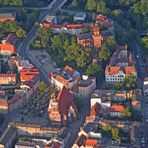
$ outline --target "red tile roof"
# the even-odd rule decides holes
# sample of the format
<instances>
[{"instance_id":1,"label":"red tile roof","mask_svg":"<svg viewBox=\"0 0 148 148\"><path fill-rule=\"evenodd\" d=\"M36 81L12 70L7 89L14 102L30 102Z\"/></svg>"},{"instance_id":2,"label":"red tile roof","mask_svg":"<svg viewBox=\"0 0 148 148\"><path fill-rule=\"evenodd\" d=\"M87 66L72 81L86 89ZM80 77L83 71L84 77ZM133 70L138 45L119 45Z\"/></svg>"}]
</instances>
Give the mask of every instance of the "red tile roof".
<instances>
[{"instance_id":1,"label":"red tile roof","mask_svg":"<svg viewBox=\"0 0 148 148\"><path fill-rule=\"evenodd\" d=\"M132 105L139 105L140 103L140 101L132 101Z\"/></svg>"},{"instance_id":2,"label":"red tile roof","mask_svg":"<svg viewBox=\"0 0 148 148\"><path fill-rule=\"evenodd\" d=\"M127 75L136 73L136 68L133 66L127 66L123 67L117 66L107 66L105 72L111 75L117 75L120 70L124 72L126 76Z\"/></svg>"},{"instance_id":3,"label":"red tile roof","mask_svg":"<svg viewBox=\"0 0 148 148\"><path fill-rule=\"evenodd\" d=\"M91 145L92 148L96 146L97 146L97 140L93 139L86 139L85 144L85 146L89 146L90 147Z\"/></svg>"},{"instance_id":4,"label":"red tile roof","mask_svg":"<svg viewBox=\"0 0 148 148\"><path fill-rule=\"evenodd\" d=\"M111 109L116 112L123 112L125 110L124 106L120 105L112 105Z\"/></svg>"},{"instance_id":5,"label":"red tile roof","mask_svg":"<svg viewBox=\"0 0 148 148\"><path fill-rule=\"evenodd\" d=\"M16 74L0 74L0 77L16 77Z\"/></svg>"},{"instance_id":6,"label":"red tile roof","mask_svg":"<svg viewBox=\"0 0 148 148\"><path fill-rule=\"evenodd\" d=\"M15 52L15 48L14 45L10 44L0 44L0 52L3 53L8 52L6 53L13 54Z\"/></svg>"},{"instance_id":7,"label":"red tile roof","mask_svg":"<svg viewBox=\"0 0 148 148\"><path fill-rule=\"evenodd\" d=\"M67 90L65 86L64 85L61 91L60 91L57 98L58 102L59 111L63 114L67 115L68 109L72 103L73 97L73 95Z\"/></svg>"},{"instance_id":8,"label":"red tile roof","mask_svg":"<svg viewBox=\"0 0 148 148\"><path fill-rule=\"evenodd\" d=\"M68 82L65 78L60 75L57 75L56 78L57 81L61 82L64 86L68 87Z\"/></svg>"},{"instance_id":9,"label":"red tile roof","mask_svg":"<svg viewBox=\"0 0 148 148\"><path fill-rule=\"evenodd\" d=\"M73 75L75 72L75 70L69 66L65 66L64 70L70 74L71 75Z\"/></svg>"},{"instance_id":10,"label":"red tile roof","mask_svg":"<svg viewBox=\"0 0 148 148\"><path fill-rule=\"evenodd\" d=\"M98 24L95 24L93 28L93 32L99 34L100 31L99 28Z\"/></svg>"},{"instance_id":11,"label":"red tile roof","mask_svg":"<svg viewBox=\"0 0 148 148\"><path fill-rule=\"evenodd\" d=\"M30 68L26 69L21 69L20 72L20 77L21 81L30 81L31 79L37 75L39 75L39 73L38 69L33 68Z\"/></svg>"}]
</instances>

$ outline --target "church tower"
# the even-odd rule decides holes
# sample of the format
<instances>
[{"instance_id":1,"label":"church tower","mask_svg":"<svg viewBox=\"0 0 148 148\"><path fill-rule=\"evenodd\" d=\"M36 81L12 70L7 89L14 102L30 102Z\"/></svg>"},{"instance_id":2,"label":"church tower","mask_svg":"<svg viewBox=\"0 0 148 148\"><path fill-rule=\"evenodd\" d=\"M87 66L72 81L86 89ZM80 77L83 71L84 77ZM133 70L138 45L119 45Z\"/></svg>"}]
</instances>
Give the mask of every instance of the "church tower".
<instances>
[{"instance_id":1,"label":"church tower","mask_svg":"<svg viewBox=\"0 0 148 148\"><path fill-rule=\"evenodd\" d=\"M101 46L102 40L102 36L101 36L98 24L95 24L93 27L93 39L94 47L96 48L100 48Z\"/></svg>"}]
</instances>

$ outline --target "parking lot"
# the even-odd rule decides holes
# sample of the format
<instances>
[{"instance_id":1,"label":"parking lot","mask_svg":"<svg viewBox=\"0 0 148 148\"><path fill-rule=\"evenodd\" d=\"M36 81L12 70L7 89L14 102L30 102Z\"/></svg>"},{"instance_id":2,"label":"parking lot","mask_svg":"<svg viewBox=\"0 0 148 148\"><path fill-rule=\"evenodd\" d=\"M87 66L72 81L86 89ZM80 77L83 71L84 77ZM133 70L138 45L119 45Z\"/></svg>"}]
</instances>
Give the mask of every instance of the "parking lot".
<instances>
[{"instance_id":1,"label":"parking lot","mask_svg":"<svg viewBox=\"0 0 148 148\"><path fill-rule=\"evenodd\" d=\"M55 71L56 65L56 63L52 61L51 57L49 55L46 51L43 50L39 51L41 50L35 51L37 50L33 50L29 52L30 56L31 54L32 56L33 57L37 60L40 65L48 75L50 73L48 72Z\"/></svg>"}]
</instances>

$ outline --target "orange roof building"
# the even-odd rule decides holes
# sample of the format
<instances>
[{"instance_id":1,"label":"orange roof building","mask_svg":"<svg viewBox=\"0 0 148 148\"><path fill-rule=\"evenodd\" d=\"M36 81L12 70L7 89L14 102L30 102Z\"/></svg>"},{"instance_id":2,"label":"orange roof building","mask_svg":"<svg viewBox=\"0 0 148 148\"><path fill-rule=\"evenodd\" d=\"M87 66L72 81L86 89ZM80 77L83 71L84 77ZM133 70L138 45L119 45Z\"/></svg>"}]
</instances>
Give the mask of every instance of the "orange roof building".
<instances>
[{"instance_id":1,"label":"orange roof building","mask_svg":"<svg viewBox=\"0 0 148 148\"><path fill-rule=\"evenodd\" d=\"M111 108L114 112L121 112L125 111L125 109L123 105L112 105Z\"/></svg>"},{"instance_id":2,"label":"orange roof building","mask_svg":"<svg viewBox=\"0 0 148 148\"><path fill-rule=\"evenodd\" d=\"M28 68L26 69L21 69L20 72L20 78L21 82L30 81L34 76L39 75L39 73L38 69L34 68Z\"/></svg>"},{"instance_id":3,"label":"orange roof building","mask_svg":"<svg viewBox=\"0 0 148 148\"><path fill-rule=\"evenodd\" d=\"M15 51L15 49L14 45L10 44L0 44L0 53L4 55L12 55Z\"/></svg>"},{"instance_id":4,"label":"orange roof building","mask_svg":"<svg viewBox=\"0 0 148 148\"><path fill-rule=\"evenodd\" d=\"M59 71L58 71L54 73L50 73L51 84L55 86L60 89L64 88L62 87L65 86L67 88L72 89L72 87L78 83L81 78L80 73L72 68L73 67L67 66L64 67L64 68Z\"/></svg>"},{"instance_id":5,"label":"orange roof building","mask_svg":"<svg viewBox=\"0 0 148 148\"><path fill-rule=\"evenodd\" d=\"M85 143L85 147L91 148L95 148L97 145L97 140L93 139L86 139Z\"/></svg>"},{"instance_id":6,"label":"orange roof building","mask_svg":"<svg viewBox=\"0 0 148 148\"><path fill-rule=\"evenodd\" d=\"M137 71L135 65L135 60L132 53L128 52L127 47L128 46L121 46L119 47L118 47L116 52L115 52L111 58L110 63L107 67L106 65L105 74L105 78L107 83L110 83L123 82L126 76L131 75L135 75L133 76L137 77Z\"/></svg>"},{"instance_id":7,"label":"orange roof building","mask_svg":"<svg viewBox=\"0 0 148 148\"><path fill-rule=\"evenodd\" d=\"M112 105L112 107L107 111L110 115L112 117L121 117L123 112L125 111L125 109L123 105Z\"/></svg>"},{"instance_id":8,"label":"orange roof building","mask_svg":"<svg viewBox=\"0 0 148 148\"><path fill-rule=\"evenodd\" d=\"M96 48L100 48L102 43L102 35L100 33L99 27L96 23L94 26L93 24L93 33L87 33L79 34L77 37L77 43L83 47L87 47L94 46Z\"/></svg>"},{"instance_id":9,"label":"orange roof building","mask_svg":"<svg viewBox=\"0 0 148 148\"><path fill-rule=\"evenodd\" d=\"M4 55L12 55L15 51L16 37L15 33L11 33L9 34L8 34L7 38L5 40L4 39L0 45L0 53Z\"/></svg>"}]
</instances>

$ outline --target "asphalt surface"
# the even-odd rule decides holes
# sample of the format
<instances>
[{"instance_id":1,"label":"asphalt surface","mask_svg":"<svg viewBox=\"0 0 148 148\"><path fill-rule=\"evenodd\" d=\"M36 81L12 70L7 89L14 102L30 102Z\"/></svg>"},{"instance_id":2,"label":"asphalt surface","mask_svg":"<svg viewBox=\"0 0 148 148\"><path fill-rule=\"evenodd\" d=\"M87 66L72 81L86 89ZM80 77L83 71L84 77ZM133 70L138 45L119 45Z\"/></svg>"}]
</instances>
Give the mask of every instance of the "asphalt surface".
<instances>
[{"instance_id":1,"label":"asphalt surface","mask_svg":"<svg viewBox=\"0 0 148 148\"><path fill-rule=\"evenodd\" d=\"M142 148L148 148L148 122L146 121L148 118L148 104L146 102L146 98L143 96L142 95L140 99L142 107L143 123L141 125L139 136L139 138L140 144ZM146 75L145 68L144 69L145 63L142 61L141 56L141 52L142 48L140 46L137 42L138 41L134 40L133 41L132 45L133 43L134 52L136 63L137 72L138 76L138 87L142 89L143 89L143 80ZM143 141L145 142L142 142Z\"/></svg>"}]
</instances>

